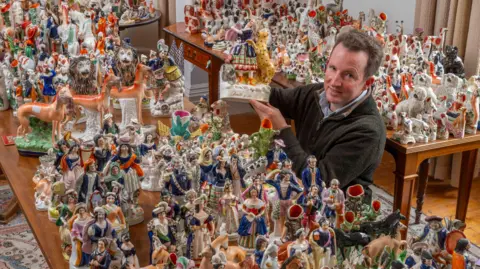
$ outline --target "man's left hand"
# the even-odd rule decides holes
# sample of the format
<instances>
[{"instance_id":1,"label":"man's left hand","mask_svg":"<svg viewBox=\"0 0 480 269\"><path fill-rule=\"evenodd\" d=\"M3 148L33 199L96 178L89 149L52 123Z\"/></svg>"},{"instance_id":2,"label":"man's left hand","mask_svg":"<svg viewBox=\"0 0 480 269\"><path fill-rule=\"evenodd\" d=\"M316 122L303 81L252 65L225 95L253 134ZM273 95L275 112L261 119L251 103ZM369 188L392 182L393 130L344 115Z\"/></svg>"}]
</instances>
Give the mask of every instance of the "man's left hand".
<instances>
[{"instance_id":1,"label":"man's left hand","mask_svg":"<svg viewBox=\"0 0 480 269\"><path fill-rule=\"evenodd\" d=\"M270 104L264 104L258 101L254 100L250 100L250 103L256 112L262 120L266 118L270 120L272 124L274 130L280 130L289 127L289 125L287 124L285 119L281 113L280 110L274 107Z\"/></svg>"}]
</instances>

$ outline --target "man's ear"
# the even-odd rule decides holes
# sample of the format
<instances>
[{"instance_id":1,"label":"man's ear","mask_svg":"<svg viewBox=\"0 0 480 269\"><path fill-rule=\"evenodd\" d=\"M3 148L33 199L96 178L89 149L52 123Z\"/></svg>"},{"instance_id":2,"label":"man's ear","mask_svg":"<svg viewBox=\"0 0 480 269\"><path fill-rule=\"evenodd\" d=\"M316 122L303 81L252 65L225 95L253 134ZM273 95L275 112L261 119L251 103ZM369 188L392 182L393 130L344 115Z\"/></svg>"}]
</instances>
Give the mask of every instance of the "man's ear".
<instances>
[{"instance_id":1,"label":"man's ear","mask_svg":"<svg viewBox=\"0 0 480 269\"><path fill-rule=\"evenodd\" d=\"M364 90L372 85L374 82L375 81L374 76L371 76L365 80L365 83L363 89Z\"/></svg>"}]
</instances>

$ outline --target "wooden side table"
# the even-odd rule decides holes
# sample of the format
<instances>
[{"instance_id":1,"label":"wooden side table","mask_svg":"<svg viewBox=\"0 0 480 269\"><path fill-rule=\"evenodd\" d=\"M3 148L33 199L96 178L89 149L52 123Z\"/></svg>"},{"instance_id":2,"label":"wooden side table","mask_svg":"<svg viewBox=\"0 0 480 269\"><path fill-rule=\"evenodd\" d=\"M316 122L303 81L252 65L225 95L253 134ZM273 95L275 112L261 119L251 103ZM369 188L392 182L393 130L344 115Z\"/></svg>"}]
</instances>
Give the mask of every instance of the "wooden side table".
<instances>
[{"instance_id":1,"label":"wooden side table","mask_svg":"<svg viewBox=\"0 0 480 269\"><path fill-rule=\"evenodd\" d=\"M418 178L417 207L417 218L419 218L422 212L422 206L428 179L428 159L430 158L462 152L462 159L461 174L457 201L456 218L460 220L465 221L473 178L475 160L476 162L477 151L480 146L480 134L472 135L467 135L462 139L451 138L448 140L439 140L427 143L420 143L413 145L402 145L391 139L394 131L387 131L387 138L385 148L386 151L393 155L396 164L395 175L394 202L393 209L399 209L406 219L403 223L408 226L408 222L410 215L411 201L413 194L415 180ZM401 237L406 238L406 230Z\"/></svg>"}]
</instances>

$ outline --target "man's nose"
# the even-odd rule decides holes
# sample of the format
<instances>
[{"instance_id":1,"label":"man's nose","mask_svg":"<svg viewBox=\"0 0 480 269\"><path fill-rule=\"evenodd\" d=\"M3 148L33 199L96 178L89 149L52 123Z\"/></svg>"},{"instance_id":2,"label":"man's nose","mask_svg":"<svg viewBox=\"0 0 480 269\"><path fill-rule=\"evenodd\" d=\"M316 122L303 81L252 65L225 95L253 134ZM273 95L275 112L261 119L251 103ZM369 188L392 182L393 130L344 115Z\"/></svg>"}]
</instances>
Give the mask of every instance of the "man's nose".
<instances>
[{"instance_id":1,"label":"man's nose","mask_svg":"<svg viewBox=\"0 0 480 269\"><path fill-rule=\"evenodd\" d=\"M342 80L340 72L336 71L338 72L334 72L336 73L332 75L332 79L331 82L332 86L341 86Z\"/></svg>"}]
</instances>

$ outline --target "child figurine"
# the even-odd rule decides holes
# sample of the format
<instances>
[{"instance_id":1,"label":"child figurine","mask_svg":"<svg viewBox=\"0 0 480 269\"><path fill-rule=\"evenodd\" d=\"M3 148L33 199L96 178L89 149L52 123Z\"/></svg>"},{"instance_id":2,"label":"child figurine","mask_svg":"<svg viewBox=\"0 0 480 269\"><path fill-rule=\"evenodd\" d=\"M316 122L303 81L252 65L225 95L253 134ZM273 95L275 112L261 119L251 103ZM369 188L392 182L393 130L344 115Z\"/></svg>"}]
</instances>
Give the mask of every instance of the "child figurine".
<instances>
[{"instance_id":1,"label":"child figurine","mask_svg":"<svg viewBox=\"0 0 480 269\"><path fill-rule=\"evenodd\" d=\"M260 199L258 197L257 188L250 188L249 198L243 202L242 209L244 213L243 217L241 219L238 231L239 237L239 245L244 248L249 249L255 249L255 240L258 235L263 235L267 234L267 228L264 215L265 209L265 203Z\"/></svg>"},{"instance_id":2,"label":"child figurine","mask_svg":"<svg viewBox=\"0 0 480 269\"><path fill-rule=\"evenodd\" d=\"M334 227L339 228L340 222L338 218L343 217L343 213L345 206L345 196L343 192L339 187L339 181L336 179L332 179L330 184L330 188L324 190L322 194L322 199L324 206L321 214L331 221Z\"/></svg>"},{"instance_id":3,"label":"child figurine","mask_svg":"<svg viewBox=\"0 0 480 269\"><path fill-rule=\"evenodd\" d=\"M267 166L268 169L273 170L278 168L278 164L281 163L287 159L287 154L281 149L285 147L283 140L279 139L275 139L274 142L274 148L269 151L268 150L267 157L266 155L268 161Z\"/></svg>"},{"instance_id":4,"label":"child figurine","mask_svg":"<svg viewBox=\"0 0 480 269\"><path fill-rule=\"evenodd\" d=\"M316 167L317 163L317 159L314 155L310 155L307 159L307 162L308 166L303 170L301 175L302 179L302 183L304 188L304 192L302 196L299 200L299 203L303 203L305 198L307 194L307 190L309 190L311 186L315 185L319 186L320 192L321 194L323 190L323 181L322 181L319 168Z\"/></svg>"},{"instance_id":5,"label":"child figurine","mask_svg":"<svg viewBox=\"0 0 480 269\"><path fill-rule=\"evenodd\" d=\"M112 260L109 252L106 247L109 243L109 239L105 238L102 238L98 240L97 248L93 251L92 256L91 254L92 259L90 262L90 268L93 269L100 269L109 268L111 261Z\"/></svg>"}]
</instances>

